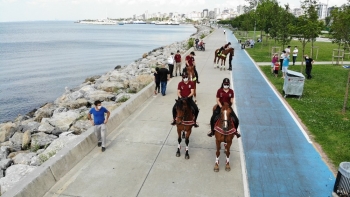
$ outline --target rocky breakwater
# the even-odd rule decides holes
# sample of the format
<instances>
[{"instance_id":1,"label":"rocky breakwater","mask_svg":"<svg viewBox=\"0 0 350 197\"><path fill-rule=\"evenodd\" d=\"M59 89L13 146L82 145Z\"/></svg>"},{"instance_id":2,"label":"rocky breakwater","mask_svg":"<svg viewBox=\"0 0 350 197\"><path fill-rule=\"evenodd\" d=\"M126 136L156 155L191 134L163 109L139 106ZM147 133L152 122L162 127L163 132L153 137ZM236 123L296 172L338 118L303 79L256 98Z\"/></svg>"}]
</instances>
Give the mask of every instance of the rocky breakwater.
<instances>
[{"instance_id":1,"label":"rocky breakwater","mask_svg":"<svg viewBox=\"0 0 350 197\"><path fill-rule=\"evenodd\" d=\"M140 90L153 81L153 72L158 63L166 63L166 60L170 53L179 50L182 54L188 50L187 41L177 42L170 45L158 48L146 53L139 59L125 66L116 66L114 70L108 72L101 76L95 76L87 78L80 86L72 89L66 88L64 94L51 103L47 103L38 109L34 109L29 113L25 115L20 115L13 121L0 124L0 184L1 194L5 193L16 183L33 170L54 155L67 144L78 136L92 126L87 119L87 115L90 108L95 100L101 100L103 105L111 111L127 100ZM190 35L193 37L204 34L208 35L211 29L208 27L199 26L196 34Z\"/></svg>"}]
</instances>

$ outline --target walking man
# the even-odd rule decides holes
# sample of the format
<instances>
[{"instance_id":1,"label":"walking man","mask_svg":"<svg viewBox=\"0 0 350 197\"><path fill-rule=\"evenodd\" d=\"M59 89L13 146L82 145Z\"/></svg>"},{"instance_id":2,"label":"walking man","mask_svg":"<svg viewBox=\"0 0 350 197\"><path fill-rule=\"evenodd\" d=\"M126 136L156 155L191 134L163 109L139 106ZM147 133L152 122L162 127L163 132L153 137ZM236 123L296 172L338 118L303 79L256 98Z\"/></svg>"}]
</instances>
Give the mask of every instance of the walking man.
<instances>
[{"instance_id":1,"label":"walking man","mask_svg":"<svg viewBox=\"0 0 350 197\"><path fill-rule=\"evenodd\" d=\"M98 140L98 147L101 147L102 144L102 152L104 152L106 148L106 135L107 135L106 131L106 127L105 125L108 121L110 114L110 113L106 108L102 107L101 103L102 102L98 100L94 102L95 107L91 108L88 114L88 118L91 122L91 123L94 127L94 131L96 136ZM93 119L92 120L91 114L93 115ZM107 114L107 115L105 119L105 114Z\"/></svg>"},{"instance_id":2,"label":"walking man","mask_svg":"<svg viewBox=\"0 0 350 197\"><path fill-rule=\"evenodd\" d=\"M179 50L177 50L177 52L174 57L175 61L175 67L176 65L175 70L175 75L176 77L178 72L179 72L179 76L181 76L181 66L182 62L181 55Z\"/></svg>"},{"instance_id":3,"label":"walking man","mask_svg":"<svg viewBox=\"0 0 350 197\"><path fill-rule=\"evenodd\" d=\"M167 81L169 80L170 76L169 70L166 67L165 69L165 64L161 64L161 68L160 68L158 73L159 73L161 88L161 92L164 97L166 95L166 91Z\"/></svg>"},{"instance_id":4,"label":"walking man","mask_svg":"<svg viewBox=\"0 0 350 197\"><path fill-rule=\"evenodd\" d=\"M312 64L314 63L314 60L311 58L307 56L309 55L305 54L304 56L305 58L306 68L305 72L307 76L307 79L311 79L312 77L311 72L312 68Z\"/></svg>"}]
</instances>

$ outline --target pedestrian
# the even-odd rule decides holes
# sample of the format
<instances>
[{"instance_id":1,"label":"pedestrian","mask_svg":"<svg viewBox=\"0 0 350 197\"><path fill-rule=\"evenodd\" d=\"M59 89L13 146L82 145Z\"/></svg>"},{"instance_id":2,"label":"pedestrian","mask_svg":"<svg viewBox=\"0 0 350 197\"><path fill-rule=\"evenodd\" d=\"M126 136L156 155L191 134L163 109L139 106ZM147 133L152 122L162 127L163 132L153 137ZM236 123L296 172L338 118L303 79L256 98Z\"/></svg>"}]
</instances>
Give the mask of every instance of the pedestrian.
<instances>
[{"instance_id":1,"label":"pedestrian","mask_svg":"<svg viewBox=\"0 0 350 197\"><path fill-rule=\"evenodd\" d=\"M285 48L285 52L290 54L290 50L291 46L287 46L287 48Z\"/></svg>"},{"instance_id":2,"label":"pedestrian","mask_svg":"<svg viewBox=\"0 0 350 197\"><path fill-rule=\"evenodd\" d=\"M175 70L175 75L176 77L178 72L179 72L179 76L181 76L181 68L182 60L181 55L179 50L177 50L177 52L174 57L175 61L175 67L176 65Z\"/></svg>"},{"instance_id":3,"label":"pedestrian","mask_svg":"<svg viewBox=\"0 0 350 197\"><path fill-rule=\"evenodd\" d=\"M290 55L289 57L289 53L286 52L284 58L282 66L282 71L283 75L282 78L285 78L286 74L288 70Z\"/></svg>"},{"instance_id":4,"label":"pedestrian","mask_svg":"<svg viewBox=\"0 0 350 197\"><path fill-rule=\"evenodd\" d=\"M279 65L277 61L274 65L274 71L275 77L278 77L278 73L280 65Z\"/></svg>"},{"instance_id":5,"label":"pedestrian","mask_svg":"<svg viewBox=\"0 0 350 197\"><path fill-rule=\"evenodd\" d=\"M198 127L199 127L196 121L199 113L199 110L197 106L193 100L194 90L194 82L190 81L189 81L187 73L184 72L182 76L183 78L181 82L179 82L178 87L177 96L178 94L178 99L185 98L187 98L188 103L194 111L194 115L195 117L193 126L197 128ZM171 125L175 125L176 123L176 113L177 115L176 108L176 104L175 104L172 109L173 121L171 124Z\"/></svg>"},{"instance_id":6,"label":"pedestrian","mask_svg":"<svg viewBox=\"0 0 350 197\"><path fill-rule=\"evenodd\" d=\"M154 77L154 81L156 85L154 93L156 97L157 93L160 93L160 78L159 71L159 67L156 67L155 70Z\"/></svg>"},{"instance_id":7,"label":"pedestrian","mask_svg":"<svg viewBox=\"0 0 350 197\"><path fill-rule=\"evenodd\" d=\"M160 68L158 73L159 73L160 80L161 90L162 95L165 96L166 94L167 81L169 80L170 76L169 70L166 67L165 69L165 64L161 64L161 68Z\"/></svg>"},{"instance_id":8,"label":"pedestrian","mask_svg":"<svg viewBox=\"0 0 350 197\"><path fill-rule=\"evenodd\" d=\"M239 124L239 120L232 108L232 107L234 100L234 93L233 89L230 88L230 80L227 78L225 78L221 86L217 91L216 96L216 100L217 104L216 108L213 112L213 114L210 121L211 129L208 133L207 136L212 137L215 133L214 126L219 117L219 116L221 112L222 105L226 102L230 105L231 110L231 114L230 115L235 125L235 127L237 131L235 134L238 138L241 136L237 129Z\"/></svg>"},{"instance_id":9,"label":"pedestrian","mask_svg":"<svg viewBox=\"0 0 350 197\"><path fill-rule=\"evenodd\" d=\"M193 51L188 55L187 55L185 59L186 63L186 66L183 71L184 72L186 72L186 67L190 66L193 66L194 68L194 70L196 78L197 83L199 84L200 82L199 83L198 73L196 69L195 58L194 60L195 53Z\"/></svg>"},{"instance_id":10,"label":"pedestrian","mask_svg":"<svg viewBox=\"0 0 350 197\"><path fill-rule=\"evenodd\" d=\"M224 34L225 36L225 32L226 32L224 29Z\"/></svg>"},{"instance_id":11,"label":"pedestrian","mask_svg":"<svg viewBox=\"0 0 350 197\"><path fill-rule=\"evenodd\" d=\"M106 148L106 135L107 135L106 131L106 127L105 125L108 121L110 114L110 112L104 107L102 107L102 102L98 100L94 102L95 107L91 108L88 114L88 118L93 126L94 126L94 131L98 141L98 147L101 147L102 144L102 152L104 152ZM93 119L91 115L91 113L93 115ZM105 114L107 114L106 117L105 119Z\"/></svg>"},{"instance_id":12,"label":"pedestrian","mask_svg":"<svg viewBox=\"0 0 350 197\"><path fill-rule=\"evenodd\" d=\"M311 73L312 69L312 65L314 62L315 61L306 54L304 56L305 58L306 68L305 72L307 76L307 79L311 79L312 77Z\"/></svg>"},{"instance_id":13,"label":"pedestrian","mask_svg":"<svg viewBox=\"0 0 350 197\"><path fill-rule=\"evenodd\" d=\"M296 45L293 51L293 65L295 65L296 60L298 53L298 49Z\"/></svg>"},{"instance_id":14,"label":"pedestrian","mask_svg":"<svg viewBox=\"0 0 350 197\"><path fill-rule=\"evenodd\" d=\"M273 54L271 62L271 72L273 75L274 72L274 68L277 61L278 63L278 54L276 53L274 54Z\"/></svg>"},{"instance_id":15,"label":"pedestrian","mask_svg":"<svg viewBox=\"0 0 350 197\"><path fill-rule=\"evenodd\" d=\"M283 61L285 56L286 51L284 50L283 50L280 56L279 62L280 60L280 65L282 65L283 65ZM282 66L280 68L280 70L282 70Z\"/></svg>"},{"instance_id":16,"label":"pedestrian","mask_svg":"<svg viewBox=\"0 0 350 197\"><path fill-rule=\"evenodd\" d=\"M174 77L173 76L174 62L174 54L172 51L171 54L168 58L167 61L170 74L170 78Z\"/></svg>"}]
</instances>

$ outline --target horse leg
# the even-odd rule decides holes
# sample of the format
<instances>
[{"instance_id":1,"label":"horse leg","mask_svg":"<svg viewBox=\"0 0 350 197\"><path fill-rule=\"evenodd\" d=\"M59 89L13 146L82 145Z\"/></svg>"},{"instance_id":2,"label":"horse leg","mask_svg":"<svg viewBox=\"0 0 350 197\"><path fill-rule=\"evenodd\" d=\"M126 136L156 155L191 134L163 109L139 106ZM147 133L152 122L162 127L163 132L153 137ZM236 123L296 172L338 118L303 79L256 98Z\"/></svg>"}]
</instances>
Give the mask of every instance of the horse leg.
<instances>
[{"instance_id":1,"label":"horse leg","mask_svg":"<svg viewBox=\"0 0 350 197\"><path fill-rule=\"evenodd\" d=\"M215 58L214 58L214 69L216 68L216 59L217 59L217 55L215 54ZM216 52L215 52L216 53Z\"/></svg>"},{"instance_id":2,"label":"horse leg","mask_svg":"<svg viewBox=\"0 0 350 197\"><path fill-rule=\"evenodd\" d=\"M220 140L216 140L216 149L217 147L216 155L216 159L214 168L214 172L219 172L219 158L220 154L221 144L219 141Z\"/></svg>"},{"instance_id":3,"label":"horse leg","mask_svg":"<svg viewBox=\"0 0 350 197\"><path fill-rule=\"evenodd\" d=\"M191 132L189 130L186 135L185 144L186 142L186 148L185 159L189 159L190 157L188 152L189 150L189 146L188 148L189 142L189 137Z\"/></svg>"},{"instance_id":4,"label":"horse leg","mask_svg":"<svg viewBox=\"0 0 350 197\"><path fill-rule=\"evenodd\" d=\"M225 64L226 60L226 58L223 63L223 68L225 72L226 69Z\"/></svg>"},{"instance_id":5,"label":"horse leg","mask_svg":"<svg viewBox=\"0 0 350 197\"><path fill-rule=\"evenodd\" d=\"M221 62L220 71L222 71L223 58L222 60L221 58Z\"/></svg>"},{"instance_id":6,"label":"horse leg","mask_svg":"<svg viewBox=\"0 0 350 197\"><path fill-rule=\"evenodd\" d=\"M226 148L226 164L225 169L226 171L230 171L231 170L229 161L230 153L230 147L232 143L232 139L227 143Z\"/></svg>"},{"instance_id":7,"label":"horse leg","mask_svg":"<svg viewBox=\"0 0 350 197\"><path fill-rule=\"evenodd\" d=\"M176 157L180 157L181 153L180 155L181 143L182 140L180 136L181 132L182 131L178 131L178 146L176 154Z\"/></svg>"}]
</instances>

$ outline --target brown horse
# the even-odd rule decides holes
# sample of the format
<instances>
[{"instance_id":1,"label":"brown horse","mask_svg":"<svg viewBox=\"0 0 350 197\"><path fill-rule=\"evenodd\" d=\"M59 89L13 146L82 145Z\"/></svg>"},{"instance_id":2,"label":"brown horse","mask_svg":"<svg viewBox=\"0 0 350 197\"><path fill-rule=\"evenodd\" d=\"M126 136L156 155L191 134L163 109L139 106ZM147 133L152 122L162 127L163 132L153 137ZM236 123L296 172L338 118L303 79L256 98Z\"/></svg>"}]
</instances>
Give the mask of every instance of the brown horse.
<instances>
[{"instance_id":1,"label":"brown horse","mask_svg":"<svg viewBox=\"0 0 350 197\"><path fill-rule=\"evenodd\" d=\"M215 68L219 68L219 62L221 59L221 65L220 70L224 69L225 71L226 67L225 66L226 58L229 54L231 57L234 56L234 48L228 48L222 51L220 56L218 56L218 53L220 49L215 50L214 67Z\"/></svg>"},{"instance_id":2,"label":"brown horse","mask_svg":"<svg viewBox=\"0 0 350 197\"><path fill-rule=\"evenodd\" d=\"M187 75L188 73L189 81L192 81L194 85L193 90L194 88L194 93L193 98L195 103L197 102L196 99L196 82L197 80L195 75L194 68L193 66L187 66L186 69Z\"/></svg>"},{"instance_id":3,"label":"brown horse","mask_svg":"<svg viewBox=\"0 0 350 197\"><path fill-rule=\"evenodd\" d=\"M230 116L231 112L232 112L230 107L228 103L225 102L221 109L220 117L216 123L214 128L216 132L215 131L216 145L217 150L216 153L216 160L214 168L214 171L217 172L219 171L219 160L221 145L222 142L224 142L224 146L226 155L226 164L225 168L226 172L231 170L229 162L230 150L230 148L232 144L232 139L234 138L236 131L234 123L231 119ZM215 110L217 105L215 105L213 109L214 110Z\"/></svg>"},{"instance_id":4,"label":"brown horse","mask_svg":"<svg viewBox=\"0 0 350 197\"><path fill-rule=\"evenodd\" d=\"M176 118L177 131L178 135L178 146L176 154L177 157L180 157L181 141L182 141L181 137L181 133L183 130L183 134L186 134L185 137L186 148L185 159L189 159L190 157L188 152L189 138L190 137L194 121L194 116L191 108L187 101L187 99L192 99L190 98L182 98L178 100L174 100L176 101L176 109L177 113Z\"/></svg>"}]
</instances>

